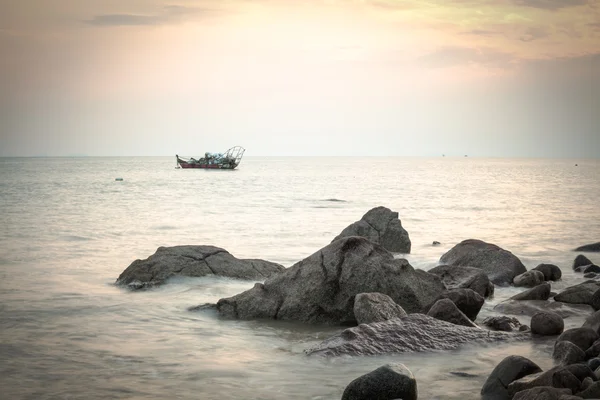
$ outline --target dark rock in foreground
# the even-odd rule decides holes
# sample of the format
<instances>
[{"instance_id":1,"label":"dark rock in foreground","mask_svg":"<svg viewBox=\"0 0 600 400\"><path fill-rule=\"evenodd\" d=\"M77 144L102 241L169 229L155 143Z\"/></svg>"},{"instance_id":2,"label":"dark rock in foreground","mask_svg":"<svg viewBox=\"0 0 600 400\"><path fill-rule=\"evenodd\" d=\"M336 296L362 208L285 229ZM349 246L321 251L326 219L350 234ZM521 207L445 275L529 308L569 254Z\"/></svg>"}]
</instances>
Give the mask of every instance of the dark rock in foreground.
<instances>
[{"instance_id":1,"label":"dark rock in foreground","mask_svg":"<svg viewBox=\"0 0 600 400\"><path fill-rule=\"evenodd\" d=\"M387 295L407 312L418 312L446 289L438 277L421 270L416 270L404 259L395 259L393 255L382 247L362 237L350 237L337 240L329 245L291 267L267 280L262 284L258 283L251 289L232 297L218 300L217 309L222 316L241 319L268 319L291 320L315 323L344 324L356 324L354 309L355 295L362 293L378 292Z\"/></svg>"},{"instance_id":2,"label":"dark rock in foreground","mask_svg":"<svg viewBox=\"0 0 600 400\"><path fill-rule=\"evenodd\" d=\"M436 302L442 299L448 299L452 301L461 312L468 317L471 321L475 321L475 320L485 301L484 298L474 291L466 288L462 288L460 289L454 289L446 291L436 298L432 303L427 305L422 311L423 314L428 314L430 310Z\"/></svg>"},{"instance_id":3,"label":"dark rock in foreground","mask_svg":"<svg viewBox=\"0 0 600 400\"><path fill-rule=\"evenodd\" d=\"M184 245L169 247L159 247L153 255L144 260L136 260L120 274L116 282L117 285L125 285L134 289L138 289L163 284L168 279L175 276L196 277L211 275L240 279L253 280L262 280L285 270L283 266L267 261L256 259L238 259L222 248L207 246Z\"/></svg>"},{"instance_id":4,"label":"dark rock in foreground","mask_svg":"<svg viewBox=\"0 0 600 400\"><path fill-rule=\"evenodd\" d=\"M385 365L352 381L346 388L342 396L342 400L389 400L393 399L412 400L417 400L418 396L417 383L411 371L402 364L396 363Z\"/></svg>"},{"instance_id":5,"label":"dark rock in foreground","mask_svg":"<svg viewBox=\"0 0 600 400\"><path fill-rule=\"evenodd\" d=\"M354 310L354 314L358 324L384 321L395 318L403 317L407 315L405 311L388 296L380 293L361 293L355 296Z\"/></svg>"},{"instance_id":6,"label":"dark rock in foreground","mask_svg":"<svg viewBox=\"0 0 600 400\"><path fill-rule=\"evenodd\" d=\"M589 244L581 246L575 249L574 250L574 251L591 252L600 252L600 242L596 242L598 243Z\"/></svg>"},{"instance_id":7,"label":"dark rock in foreground","mask_svg":"<svg viewBox=\"0 0 600 400\"><path fill-rule=\"evenodd\" d=\"M508 388L509 384L527 375L537 373L542 371L540 367L527 358L515 355L511 355L502 360L493 370L484 384L481 391L482 400L498 400L510 398Z\"/></svg>"},{"instance_id":8,"label":"dark rock in foreground","mask_svg":"<svg viewBox=\"0 0 600 400\"><path fill-rule=\"evenodd\" d=\"M469 267L461 267L449 265L440 265L427 271L440 277L440 278L448 289L469 288L483 297L489 297L493 296L494 290L494 285L490 281L487 275L481 269Z\"/></svg>"},{"instance_id":9,"label":"dark rock in foreground","mask_svg":"<svg viewBox=\"0 0 600 400\"><path fill-rule=\"evenodd\" d=\"M495 245L480 240L470 239L460 243L455 246L440 258L440 263L450 265L471 267L478 268L485 272L489 278L494 284L501 285L507 285L511 284L515 276L519 275L527 271L522 263L514 254Z\"/></svg>"},{"instance_id":10,"label":"dark rock in foreground","mask_svg":"<svg viewBox=\"0 0 600 400\"><path fill-rule=\"evenodd\" d=\"M409 254L411 249L411 243L408 232L402 227L398 212L393 212L388 208L381 206L370 210L358 221L345 228L333 241L346 237L359 236L367 239L374 243L380 244L382 247L391 252L402 253Z\"/></svg>"},{"instance_id":11,"label":"dark rock in foreground","mask_svg":"<svg viewBox=\"0 0 600 400\"><path fill-rule=\"evenodd\" d=\"M465 344L486 343L514 340L526 340L530 338L530 334L489 331L478 328L472 328L453 324L421 314L409 314L408 316L387 321L361 325L348 329L326 340L317 346L305 352L310 355L334 356L347 355L361 356L382 354L456 349Z\"/></svg>"}]
</instances>

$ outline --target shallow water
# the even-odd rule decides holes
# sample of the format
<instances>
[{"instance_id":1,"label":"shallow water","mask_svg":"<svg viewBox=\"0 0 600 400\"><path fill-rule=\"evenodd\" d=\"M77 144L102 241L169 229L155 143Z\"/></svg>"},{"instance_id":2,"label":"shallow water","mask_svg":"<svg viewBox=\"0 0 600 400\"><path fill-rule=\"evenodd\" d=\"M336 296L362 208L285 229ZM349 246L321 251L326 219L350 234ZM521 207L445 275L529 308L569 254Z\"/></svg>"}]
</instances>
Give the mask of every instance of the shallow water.
<instances>
[{"instance_id":1,"label":"shallow water","mask_svg":"<svg viewBox=\"0 0 600 400\"><path fill-rule=\"evenodd\" d=\"M414 267L427 269L436 265L441 255L461 240L475 238L493 242L517 254L529 269L543 262L553 262L563 268L564 280L553 285L554 292L584 280L570 270L576 246L600 240L600 162L596 160L537 160L381 158L245 158L237 171L204 171L176 170L174 158L60 158L0 159L0 275L0 383L4 397L24 399L196 398L209 399L339 399L349 381L390 361L404 363L417 377L421 399L475 399L490 370L506 355L519 354L530 358L544 368L551 366L549 341L467 347L451 352L328 359L307 357L302 352L341 329L282 322L220 320L209 312L190 312L187 308L249 289L254 283L213 277L175 280L161 288L135 293L113 286L115 279L134 259L149 257L157 247L184 244L209 244L223 247L239 258L263 258L289 266L328 244L341 230L374 206L385 205L397 211L412 240L412 253L406 257ZM496 296L485 304L479 319L492 314L494 305L521 290L516 288L496 289ZM579 326L583 317L565 319L566 327ZM475 376L463 378L450 372L465 372ZM598 264L600 255L588 254ZM433 239L443 243L432 247Z\"/></svg>"}]
</instances>

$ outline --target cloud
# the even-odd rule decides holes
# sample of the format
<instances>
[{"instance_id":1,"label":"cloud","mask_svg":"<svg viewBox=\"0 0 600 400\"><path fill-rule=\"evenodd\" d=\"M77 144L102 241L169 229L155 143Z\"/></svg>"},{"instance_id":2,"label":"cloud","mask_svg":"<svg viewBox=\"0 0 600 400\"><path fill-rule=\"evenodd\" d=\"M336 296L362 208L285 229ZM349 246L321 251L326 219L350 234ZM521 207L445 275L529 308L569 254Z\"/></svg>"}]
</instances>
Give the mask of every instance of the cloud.
<instances>
[{"instance_id":1,"label":"cloud","mask_svg":"<svg viewBox=\"0 0 600 400\"><path fill-rule=\"evenodd\" d=\"M555 11L562 8L574 7L579 6L586 5L591 2L588 0L513 0L516 5Z\"/></svg>"},{"instance_id":2,"label":"cloud","mask_svg":"<svg viewBox=\"0 0 600 400\"><path fill-rule=\"evenodd\" d=\"M549 35L548 31L546 29L539 27L531 27L526 29L524 33L519 39L524 42L528 42L536 40L542 38L548 37Z\"/></svg>"},{"instance_id":3,"label":"cloud","mask_svg":"<svg viewBox=\"0 0 600 400\"><path fill-rule=\"evenodd\" d=\"M474 48L454 46L446 46L440 48L433 52L420 57L417 62L429 68L439 68L452 67L462 65L476 65L494 68L504 68L509 67L514 58L512 54L489 48Z\"/></svg>"},{"instance_id":4,"label":"cloud","mask_svg":"<svg viewBox=\"0 0 600 400\"><path fill-rule=\"evenodd\" d=\"M173 5L164 6L160 13L152 15L124 14L104 14L95 16L90 20L84 21L91 25L106 27L111 26L137 26L160 25L175 22L187 16L196 15L207 15L215 12L213 9L206 9L194 7L188 7Z\"/></svg>"},{"instance_id":5,"label":"cloud","mask_svg":"<svg viewBox=\"0 0 600 400\"><path fill-rule=\"evenodd\" d=\"M473 30L462 32L462 34L472 35L485 36L492 36L501 34L500 32L491 30L481 29L473 29Z\"/></svg>"}]
</instances>

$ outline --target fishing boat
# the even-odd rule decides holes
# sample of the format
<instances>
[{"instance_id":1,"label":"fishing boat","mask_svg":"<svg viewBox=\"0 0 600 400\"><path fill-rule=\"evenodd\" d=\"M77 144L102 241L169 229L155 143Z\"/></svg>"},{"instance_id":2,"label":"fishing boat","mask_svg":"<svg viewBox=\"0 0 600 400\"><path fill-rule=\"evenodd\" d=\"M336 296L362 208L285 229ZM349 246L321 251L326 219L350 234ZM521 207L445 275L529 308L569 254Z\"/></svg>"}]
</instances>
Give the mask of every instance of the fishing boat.
<instances>
[{"instance_id":1,"label":"fishing boat","mask_svg":"<svg viewBox=\"0 0 600 400\"><path fill-rule=\"evenodd\" d=\"M240 163L245 150L242 146L235 146L222 153L205 153L204 157L197 159L192 157L188 158L184 158L176 155L177 164L177 168L182 168L219 169L234 170Z\"/></svg>"}]
</instances>

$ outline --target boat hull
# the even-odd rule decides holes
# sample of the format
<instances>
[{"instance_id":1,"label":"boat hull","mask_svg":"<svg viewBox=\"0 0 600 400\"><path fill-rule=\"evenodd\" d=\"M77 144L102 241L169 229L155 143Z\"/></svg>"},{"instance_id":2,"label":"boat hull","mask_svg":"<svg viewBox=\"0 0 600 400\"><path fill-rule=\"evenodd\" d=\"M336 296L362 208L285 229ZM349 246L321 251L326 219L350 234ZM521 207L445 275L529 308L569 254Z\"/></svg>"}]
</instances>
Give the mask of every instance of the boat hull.
<instances>
[{"instance_id":1,"label":"boat hull","mask_svg":"<svg viewBox=\"0 0 600 400\"><path fill-rule=\"evenodd\" d=\"M179 162L178 164L181 168L186 169L217 169L232 170L236 168L235 166L231 167L232 166L225 166L214 164L191 164L184 162Z\"/></svg>"}]
</instances>

